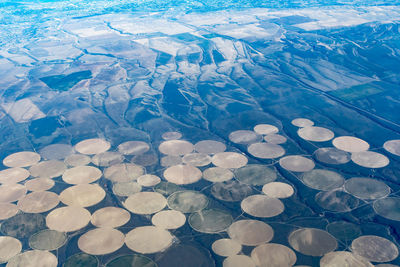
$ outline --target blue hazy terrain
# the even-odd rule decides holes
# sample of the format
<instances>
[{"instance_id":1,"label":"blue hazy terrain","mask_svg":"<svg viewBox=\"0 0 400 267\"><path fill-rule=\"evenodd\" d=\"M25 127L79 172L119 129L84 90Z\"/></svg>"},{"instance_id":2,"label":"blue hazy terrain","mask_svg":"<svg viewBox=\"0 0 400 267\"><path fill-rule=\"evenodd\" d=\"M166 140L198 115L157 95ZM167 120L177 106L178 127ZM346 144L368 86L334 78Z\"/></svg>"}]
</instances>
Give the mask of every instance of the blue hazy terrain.
<instances>
[{"instance_id":1,"label":"blue hazy terrain","mask_svg":"<svg viewBox=\"0 0 400 267\"><path fill-rule=\"evenodd\" d=\"M183 189L200 191L210 199L209 208L225 209L236 220L248 218L260 220L271 225L274 230L273 242L290 247L288 235L298 228L316 228L328 231L337 238L337 251L352 251L351 242L359 236L372 235L387 238L399 249L400 235L400 218L392 220L379 215L373 207L374 199L356 198L343 190L346 196L337 195L328 206L340 204L352 206L344 210L328 210L315 196L321 192L305 185L302 180L303 173L290 171L279 165L279 158L267 159L254 156L248 149L249 143L235 143L228 136L236 130L252 130L258 124L273 124L287 140L282 146L286 155L301 155L314 160L316 168L337 172L347 180L353 177L364 177L382 181L390 187L390 197L400 198L400 156L389 152L382 147L387 140L400 140L400 2L396 0L382 1L127 1L0 1L0 160L19 151L40 151L52 144L65 144L72 146L85 139L101 138L111 143L110 151L116 151L119 144L132 140L147 142L151 147L143 161L126 156L125 161L145 166L146 173L157 175L165 182L164 172L167 167L160 162L164 155L158 149L165 132L180 132L183 139L194 144L202 140L216 140L225 144L228 150L245 155L251 164L266 164L278 174L278 180L294 187L294 195L282 200L286 210L277 217L260 218L244 213L239 202L224 202L211 193L212 183L203 179L197 183L182 185ZM291 123L295 118L307 118L319 126L331 130L335 136L355 136L367 142L370 150L384 155L391 163L381 168L362 167L351 161L341 165L332 165L316 160L315 151L319 148L332 146L332 140L316 142L299 137L298 128ZM211 234L194 230L187 223L184 227L171 231L175 238L171 248L160 252L145 254L160 266L222 266L225 259L210 248L214 241L229 236L223 231ZM67 233L68 239L63 246L50 252L57 255L59 267L71 256L81 252L77 245L79 237L95 227L90 224L81 230ZM124 207L122 198L112 192L113 183L103 177L97 182L108 194L102 202L87 209L92 213L105 206ZM132 221L119 229L125 234L136 227L151 224L151 215L132 214ZM318 266L322 255L309 256L294 249L297 259L296 265ZM124 245L121 249L106 255L96 255L101 265L118 256L134 253ZM53 177L56 186L48 190L58 194L68 187L60 177ZM30 250L28 235L21 239L23 252ZM337 222L347 224L348 229L330 231ZM252 184L252 194L261 194L263 186ZM251 256L252 246L243 246L241 254ZM389 261L370 261L375 264L385 262L400 265L400 258ZM143 187L143 191L155 191L153 187ZM50 211L41 214L44 219ZM9 235L3 229L1 235Z\"/></svg>"}]
</instances>

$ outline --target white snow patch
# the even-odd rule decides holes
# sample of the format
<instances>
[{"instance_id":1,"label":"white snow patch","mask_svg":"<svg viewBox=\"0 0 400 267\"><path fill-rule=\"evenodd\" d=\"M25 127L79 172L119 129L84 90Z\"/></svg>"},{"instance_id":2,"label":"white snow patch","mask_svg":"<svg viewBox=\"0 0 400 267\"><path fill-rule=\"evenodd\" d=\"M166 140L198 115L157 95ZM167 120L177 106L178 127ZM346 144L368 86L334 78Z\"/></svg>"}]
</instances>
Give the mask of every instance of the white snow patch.
<instances>
[{"instance_id":1,"label":"white snow patch","mask_svg":"<svg viewBox=\"0 0 400 267\"><path fill-rule=\"evenodd\" d=\"M2 107L9 116L13 118L14 121L18 123L22 123L42 118L46 117L46 116L30 99L26 98L25 98L12 103L5 103L1 104Z\"/></svg>"}]
</instances>

